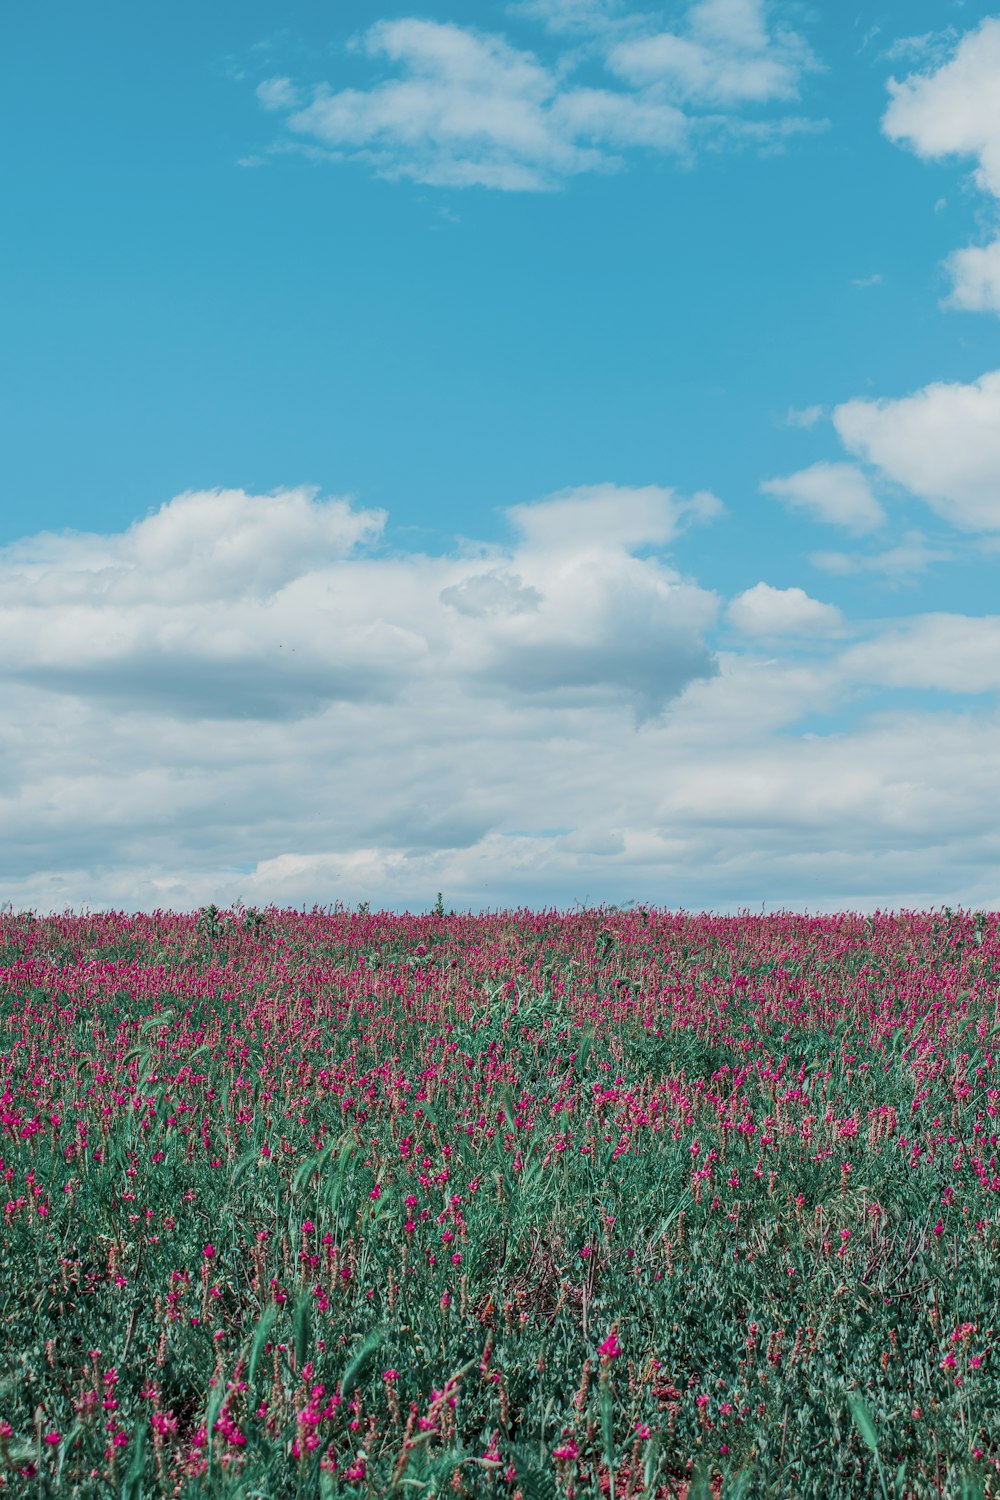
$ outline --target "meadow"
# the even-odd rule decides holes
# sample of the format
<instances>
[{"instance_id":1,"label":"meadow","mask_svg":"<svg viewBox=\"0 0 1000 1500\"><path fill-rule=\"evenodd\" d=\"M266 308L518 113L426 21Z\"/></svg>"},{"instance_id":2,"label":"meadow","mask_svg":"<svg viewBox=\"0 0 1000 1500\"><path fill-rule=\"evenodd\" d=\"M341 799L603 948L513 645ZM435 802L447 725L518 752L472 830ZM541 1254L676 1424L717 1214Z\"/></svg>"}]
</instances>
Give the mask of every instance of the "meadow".
<instances>
[{"instance_id":1,"label":"meadow","mask_svg":"<svg viewBox=\"0 0 1000 1500\"><path fill-rule=\"evenodd\" d=\"M21 1496L223 1497L498 1496L751 1500L755 1497L980 1497L1000 1495L1000 1211L1000 928L997 917L968 912L720 917L638 909L455 915L341 910L0 916L3 1226L0 1268L0 1492Z\"/></svg>"}]
</instances>

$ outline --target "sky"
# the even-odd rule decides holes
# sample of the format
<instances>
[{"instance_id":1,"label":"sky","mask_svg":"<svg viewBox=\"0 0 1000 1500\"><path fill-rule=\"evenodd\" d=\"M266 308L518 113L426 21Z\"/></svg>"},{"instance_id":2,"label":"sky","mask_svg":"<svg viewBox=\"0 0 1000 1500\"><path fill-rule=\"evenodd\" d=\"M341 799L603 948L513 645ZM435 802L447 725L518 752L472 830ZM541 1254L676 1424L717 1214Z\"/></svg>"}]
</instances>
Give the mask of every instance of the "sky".
<instances>
[{"instance_id":1,"label":"sky","mask_svg":"<svg viewBox=\"0 0 1000 1500\"><path fill-rule=\"evenodd\" d=\"M476 7L294 0L83 7L56 0L3 17L5 230L0 240L0 494L0 902L39 909L358 904L392 908L546 906L635 902L719 910L1000 904L1000 10L974 0L886 0L847 7L785 0L484 0Z\"/></svg>"}]
</instances>

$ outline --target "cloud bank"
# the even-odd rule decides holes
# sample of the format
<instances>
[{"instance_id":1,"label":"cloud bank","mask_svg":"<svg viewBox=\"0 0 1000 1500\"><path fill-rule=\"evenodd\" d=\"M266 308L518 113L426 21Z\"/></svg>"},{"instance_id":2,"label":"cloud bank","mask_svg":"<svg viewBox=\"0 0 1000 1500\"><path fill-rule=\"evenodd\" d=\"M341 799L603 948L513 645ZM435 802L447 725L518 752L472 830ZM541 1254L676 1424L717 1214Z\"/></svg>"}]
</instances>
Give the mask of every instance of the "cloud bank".
<instances>
[{"instance_id":1,"label":"cloud bank","mask_svg":"<svg viewBox=\"0 0 1000 1500\"><path fill-rule=\"evenodd\" d=\"M737 906L751 889L763 900L810 904L949 898L991 889L1000 825L1000 723L994 707L999 622L935 614L860 626L803 589L758 582L728 602L682 573L671 557L690 527L722 522L715 497L601 484L509 508L507 544L457 546L444 557L394 553L383 542L384 515L301 488L266 496L216 490L181 495L118 535L35 535L0 553L0 666L8 711L0 724L0 899L51 908L70 903L134 906L333 901L428 906L439 888L457 906L634 899ZM895 690L946 693L955 707L919 714L884 697ZM879 713L864 710L867 692L881 690ZM861 704L852 728L836 717Z\"/></svg>"}]
</instances>

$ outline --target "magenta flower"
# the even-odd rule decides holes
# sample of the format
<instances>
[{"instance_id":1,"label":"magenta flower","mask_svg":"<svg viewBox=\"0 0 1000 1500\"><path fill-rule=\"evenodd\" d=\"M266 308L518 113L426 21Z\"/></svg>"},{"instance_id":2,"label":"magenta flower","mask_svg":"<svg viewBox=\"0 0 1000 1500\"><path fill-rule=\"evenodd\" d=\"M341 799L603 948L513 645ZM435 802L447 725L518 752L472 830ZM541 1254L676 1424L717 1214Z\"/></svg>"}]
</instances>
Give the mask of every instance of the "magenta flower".
<instances>
[{"instance_id":1,"label":"magenta flower","mask_svg":"<svg viewBox=\"0 0 1000 1500\"><path fill-rule=\"evenodd\" d=\"M599 1346L597 1351L602 1360L610 1360L619 1357L622 1351L615 1331L613 1331Z\"/></svg>"}]
</instances>

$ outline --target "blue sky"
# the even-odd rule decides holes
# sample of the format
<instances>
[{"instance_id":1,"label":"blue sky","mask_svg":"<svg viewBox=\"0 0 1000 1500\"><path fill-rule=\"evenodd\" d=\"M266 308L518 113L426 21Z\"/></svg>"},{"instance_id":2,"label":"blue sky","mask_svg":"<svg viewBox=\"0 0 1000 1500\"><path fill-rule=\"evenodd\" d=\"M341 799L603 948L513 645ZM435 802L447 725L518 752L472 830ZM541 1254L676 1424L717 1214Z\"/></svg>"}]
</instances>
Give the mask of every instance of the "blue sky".
<instances>
[{"instance_id":1,"label":"blue sky","mask_svg":"<svg viewBox=\"0 0 1000 1500\"><path fill-rule=\"evenodd\" d=\"M1000 14L978 3L834 6L718 0L650 6L567 0L414 9L286 4L51 7L7 16L8 207L4 265L0 639L14 715L0 734L0 792L11 837L0 876L0 899L40 905L359 900L426 905L440 886L455 904L631 899L716 906L997 900L1000 621L994 596L1000 521Z\"/></svg>"}]
</instances>

